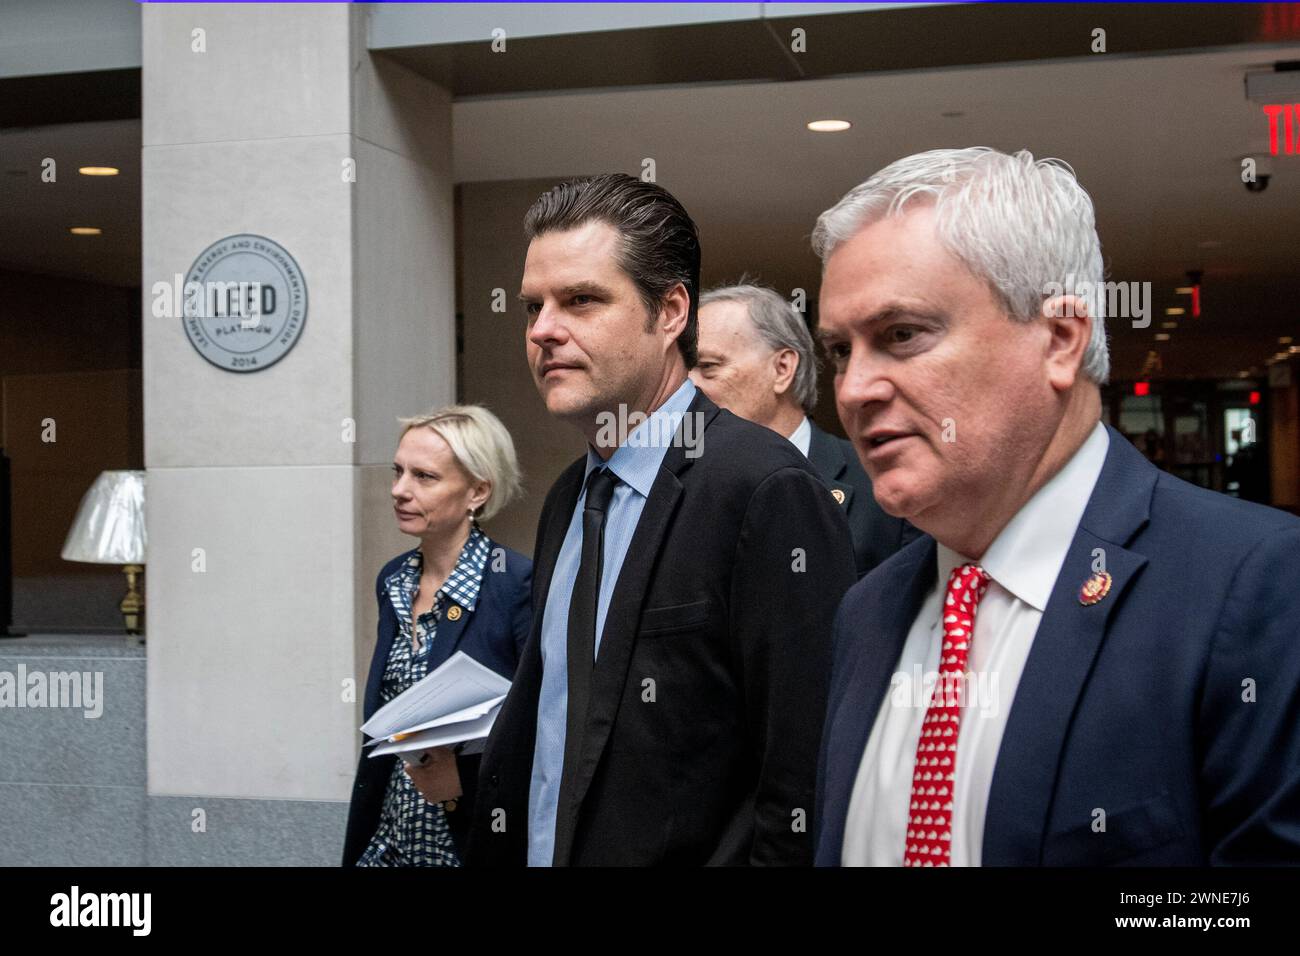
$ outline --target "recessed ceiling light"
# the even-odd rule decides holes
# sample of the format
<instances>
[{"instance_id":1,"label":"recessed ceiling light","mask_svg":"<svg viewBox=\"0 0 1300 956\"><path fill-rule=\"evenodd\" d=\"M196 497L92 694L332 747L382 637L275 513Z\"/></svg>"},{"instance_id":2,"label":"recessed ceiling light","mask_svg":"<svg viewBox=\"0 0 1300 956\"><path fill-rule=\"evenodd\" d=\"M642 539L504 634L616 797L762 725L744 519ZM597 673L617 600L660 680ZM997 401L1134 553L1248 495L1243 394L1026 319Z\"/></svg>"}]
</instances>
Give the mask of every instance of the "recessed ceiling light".
<instances>
[{"instance_id":1,"label":"recessed ceiling light","mask_svg":"<svg viewBox=\"0 0 1300 956\"><path fill-rule=\"evenodd\" d=\"M1171 337L1169 333L1165 333L1157 333L1154 337L1156 341L1168 341Z\"/></svg>"},{"instance_id":2,"label":"recessed ceiling light","mask_svg":"<svg viewBox=\"0 0 1300 956\"><path fill-rule=\"evenodd\" d=\"M80 174L90 176L115 176L119 174L119 169L114 167L104 166L86 166L78 168Z\"/></svg>"},{"instance_id":3,"label":"recessed ceiling light","mask_svg":"<svg viewBox=\"0 0 1300 956\"><path fill-rule=\"evenodd\" d=\"M69 231L75 235L101 235L103 230L98 227L86 227L71 227Z\"/></svg>"},{"instance_id":4,"label":"recessed ceiling light","mask_svg":"<svg viewBox=\"0 0 1300 956\"><path fill-rule=\"evenodd\" d=\"M812 121L807 124L807 128L812 131L821 132L834 132L843 131L849 129L852 125L849 121L832 119L819 120Z\"/></svg>"},{"instance_id":5,"label":"recessed ceiling light","mask_svg":"<svg viewBox=\"0 0 1300 956\"><path fill-rule=\"evenodd\" d=\"M1185 309L1181 307L1170 307L1165 309L1165 314L1169 316L1180 316L1185 314Z\"/></svg>"},{"instance_id":6,"label":"recessed ceiling light","mask_svg":"<svg viewBox=\"0 0 1300 956\"><path fill-rule=\"evenodd\" d=\"M1162 323L1162 328L1172 330L1176 330L1178 326L1178 322L1167 321Z\"/></svg>"}]
</instances>

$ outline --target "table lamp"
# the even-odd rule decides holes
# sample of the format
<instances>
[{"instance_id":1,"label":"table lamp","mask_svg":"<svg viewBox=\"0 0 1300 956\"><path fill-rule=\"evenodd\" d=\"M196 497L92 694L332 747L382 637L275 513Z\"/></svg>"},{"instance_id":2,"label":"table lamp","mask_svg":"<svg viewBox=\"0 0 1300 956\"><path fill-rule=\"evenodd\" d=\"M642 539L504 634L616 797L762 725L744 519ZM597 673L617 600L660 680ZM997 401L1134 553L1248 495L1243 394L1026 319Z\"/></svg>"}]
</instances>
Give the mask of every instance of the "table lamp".
<instances>
[{"instance_id":1,"label":"table lamp","mask_svg":"<svg viewBox=\"0 0 1300 956\"><path fill-rule=\"evenodd\" d=\"M143 634L144 599L137 587L138 577L143 573L147 550L144 507L145 471L110 470L101 473L83 498L61 554L64 560L92 563L124 565L128 591L120 605L128 635Z\"/></svg>"}]
</instances>

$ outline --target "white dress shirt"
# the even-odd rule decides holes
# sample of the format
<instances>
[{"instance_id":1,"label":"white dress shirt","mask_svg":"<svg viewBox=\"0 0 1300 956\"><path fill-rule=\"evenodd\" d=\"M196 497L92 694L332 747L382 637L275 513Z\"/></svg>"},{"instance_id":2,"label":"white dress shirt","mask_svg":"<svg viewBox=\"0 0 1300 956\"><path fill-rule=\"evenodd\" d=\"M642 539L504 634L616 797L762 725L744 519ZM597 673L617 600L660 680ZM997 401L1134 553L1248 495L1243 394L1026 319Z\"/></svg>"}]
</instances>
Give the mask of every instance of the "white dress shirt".
<instances>
[{"instance_id":1,"label":"white dress shirt","mask_svg":"<svg viewBox=\"0 0 1300 956\"><path fill-rule=\"evenodd\" d=\"M847 866L902 866L904 856L916 749L938 669L942 639L941 608L951 570L961 564L978 563L992 579L978 606L967 669L972 676L961 690L965 693L954 772L951 866L980 866L985 816L996 760L1017 686L1043 613L1102 468L1109 445L1109 435L1100 421L1074 456L1009 521L976 563L941 544L937 544L937 577L912 624L866 746L850 800L841 858Z\"/></svg>"},{"instance_id":2,"label":"white dress shirt","mask_svg":"<svg viewBox=\"0 0 1300 956\"><path fill-rule=\"evenodd\" d=\"M811 437L811 422L805 415L800 424L788 438L800 451L806 458L809 453Z\"/></svg>"}]
</instances>

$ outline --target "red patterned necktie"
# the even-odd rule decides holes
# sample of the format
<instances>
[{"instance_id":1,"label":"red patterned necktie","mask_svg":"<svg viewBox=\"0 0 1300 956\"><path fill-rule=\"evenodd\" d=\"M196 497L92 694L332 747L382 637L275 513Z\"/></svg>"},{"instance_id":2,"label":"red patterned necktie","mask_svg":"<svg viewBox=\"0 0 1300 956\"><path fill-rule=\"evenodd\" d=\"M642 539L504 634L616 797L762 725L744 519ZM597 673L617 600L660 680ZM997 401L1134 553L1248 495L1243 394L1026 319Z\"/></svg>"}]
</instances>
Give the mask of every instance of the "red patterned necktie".
<instances>
[{"instance_id":1,"label":"red patterned necktie","mask_svg":"<svg viewBox=\"0 0 1300 956\"><path fill-rule=\"evenodd\" d=\"M951 857L953 789L957 745L964 695L957 690L963 682L973 631L976 609L990 582L988 574L977 565L966 564L953 569L949 579L943 610L943 639L939 671L918 743L912 786L904 866L949 866Z\"/></svg>"}]
</instances>

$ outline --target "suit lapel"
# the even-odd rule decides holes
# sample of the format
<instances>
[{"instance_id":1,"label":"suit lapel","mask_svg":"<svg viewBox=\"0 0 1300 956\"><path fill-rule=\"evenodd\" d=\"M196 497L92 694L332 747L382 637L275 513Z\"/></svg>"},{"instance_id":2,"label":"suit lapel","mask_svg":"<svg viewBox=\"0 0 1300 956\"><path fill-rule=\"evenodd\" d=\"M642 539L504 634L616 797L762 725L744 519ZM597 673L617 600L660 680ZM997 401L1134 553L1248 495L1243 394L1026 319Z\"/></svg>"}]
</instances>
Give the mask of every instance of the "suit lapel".
<instances>
[{"instance_id":1,"label":"suit lapel","mask_svg":"<svg viewBox=\"0 0 1300 956\"><path fill-rule=\"evenodd\" d=\"M448 660L456 650L473 612L466 610L447 597L438 623L436 636L430 648L430 658L428 664L427 673L431 673ZM447 611L452 607L457 607L461 612L453 621Z\"/></svg>"},{"instance_id":2,"label":"suit lapel","mask_svg":"<svg viewBox=\"0 0 1300 956\"><path fill-rule=\"evenodd\" d=\"M396 634L400 631L400 624L385 585L378 598L380 623L385 625L378 629L376 648L371 659L371 664L367 679L363 712L365 720L368 720L379 707L382 688L382 679ZM417 549L413 549L400 556L401 562L405 562Z\"/></svg>"},{"instance_id":3,"label":"suit lapel","mask_svg":"<svg viewBox=\"0 0 1300 956\"><path fill-rule=\"evenodd\" d=\"M579 811L610 735L624 690L642 608L651 585L651 574L683 492L680 476L692 463L686 456L679 424L678 437L666 451L657 476L646 501L613 590L594 668L585 734L578 764L573 768L565 767L557 813L554 858L556 865L569 865ZM703 437L719 409L699 390L686 414L703 414Z\"/></svg>"},{"instance_id":4,"label":"suit lapel","mask_svg":"<svg viewBox=\"0 0 1300 956\"><path fill-rule=\"evenodd\" d=\"M851 670L842 684L835 676L836 687L843 686L843 693L833 693L834 712L829 714L827 752L837 758L828 762L822 806L827 809L826 834L820 843L834 847L834 857L838 861L848 808L861 759L913 621L928 590L933 586L936 574L935 542L927 538L926 543L911 549L891 565L879 571L884 577L870 592L869 602L852 619L861 632L840 638L853 641L859 650L847 662Z\"/></svg>"},{"instance_id":5,"label":"suit lapel","mask_svg":"<svg viewBox=\"0 0 1300 956\"><path fill-rule=\"evenodd\" d=\"M1158 473L1120 433L1108 428L1111 438L1106 460L1040 622L1014 698L996 762L985 818L982 865L1040 866L1046 827L1070 722L1105 636L1110 618L1148 559L1125 546L1148 521L1150 502ZM1112 577L1109 591L1098 603L1083 605L1079 589L1094 573L1094 561Z\"/></svg>"},{"instance_id":6,"label":"suit lapel","mask_svg":"<svg viewBox=\"0 0 1300 956\"><path fill-rule=\"evenodd\" d=\"M508 756L513 756L521 777L525 780L531 772L533 751L535 743L537 711L543 665L540 648L542 623L547 596L560 549L581 487L585 464L585 456L575 462L557 479L554 497L544 527L540 526L535 545L532 584L532 617L528 639L522 651L509 694L486 745L482 763L483 767L494 767Z\"/></svg>"},{"instance_id":7,"label":"suit lapel","mask_svg":"<svg viewBox=\"0 0 1300 956\"><path fill-rule=\"evenodd\" d=\"M836 439L813 424L811 430L808 459L824 482L833 490L841 493L835 497L843 512L847 512L852 503L854 487L842 479L847 469L842 447Z\"/></svg>"},{"instance_id":8,"label":"suit lapel","mask_svg":"<svg viewBox=\"0 0 1300 956\"><path fill-rule=\"evenodd\" d=\"M838 479L842 477L847 467L838 443L832 436L813 424L811 429L808 459L817 471L825 478Z\"/></svg>"}]
</instances>

